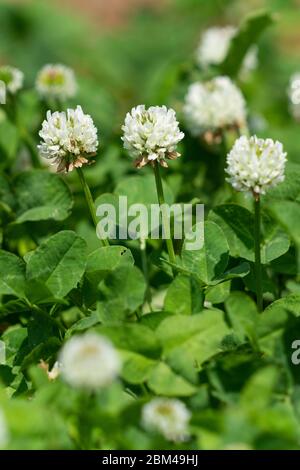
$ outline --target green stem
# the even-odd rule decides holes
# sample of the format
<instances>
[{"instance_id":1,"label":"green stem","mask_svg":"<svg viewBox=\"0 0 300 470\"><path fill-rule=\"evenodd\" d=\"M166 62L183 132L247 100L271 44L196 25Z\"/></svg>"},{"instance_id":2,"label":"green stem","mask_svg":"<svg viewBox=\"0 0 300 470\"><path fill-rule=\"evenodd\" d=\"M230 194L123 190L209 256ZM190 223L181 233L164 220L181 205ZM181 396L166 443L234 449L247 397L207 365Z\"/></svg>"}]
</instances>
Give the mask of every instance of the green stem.
<instances>
[{"instance_id":1,"label":"green stem","mask_svg":"<svg viewBox=\"0 0 300 470\"><path fill-rule=\"evenodd\" d=\"M149 393L145 384L143 383L141 383L141 388L144 396L148 398L149 397Z\"/></svg>"},{"instance_id":2,"label":"green stem","mask_svg":"<svg viewBox=\"0 0 300 470\"><path fill-rule=\"evenodd\" d=\"M59 112L63 111L64 107L64 103L58 99L53 98L49 98L46 102L47 111L49 109L53 112L57 111Z\"/></svg>"},{"instance_id":3,"label":"green stem","mask_svg":"<svg viewBox=\"0 0 300 470\"><path fill-rule=\"evenodd\" d=\"M262 279L261 259L260 246L261 219L260 212L260 198L259 194L254 194L255 217L254 224L254 229L255 251L255 268L256 284L257 306L259 312L263 312L263 302Z\"/></svg>"},{"instance_id":4,"label":"green stem","mask_svg":"<svg viewBox=\"0 0 300 470\"><path fill-rule=\"evenodd\" d=\"M152 298L150 285L149 276L148 264L146 250L147 246L146 244L146 240L141 240L140 246L141 252L142 267L144 276L146 283L146 292L145 297L148 303L150 309L152 312L152 305L151 307Z\"/></svg>"},{"instance_id":5,"label":"green stem","mask_svg":"<svg viewBox=\"0 0 300 470\"><path fill-rule=\"evenodd\" d=\"M17 97L13 96L10 101L10 105L7 112L7 115L11 122L15 125L18 130L20 138L30 154L32 166L35 168L42 168L41 160L38 153L36 144L34 140L27 131L25 127L23 127L20 121L19 116L17 105L16 98Z\"/></svg>"},{"instance_id":6,"label":"green stem","mask_svg":"<svg viewBox=\"0 0 300 470\"><path fill-rule=\"evenodd\" d=\"M170 227L168 215L166 214L165 207L165 202L163 189L162 182L160 174L159 163L156 161L154 161L153 166L155 178L157 193L158 197L158 201L161 209L162 217L163 230L166 237L166 242L169 258L170 264L176 264L176 259L172 240L171 235L168 239L168 234L170 235Z\"/></svg>"},{"instance_id":7,"label":"green stem","mask_svg":"<svg viewBox=\"0 0 300 470\"><path fill-rule=\"evenodd\" d=\"M222 190L223 190L226 184L225 177L226 175L224 170L226 165L226 161L227 155L229 151L228 139L226 134L226 130L223 130L221 136L221 143L220 147L221 153L219 156L219 164L217 169L216 167L216 173L219 173L219 178L216 178L217 180L219 179L219 185L221 189Z\"/></svg>"},{"instance_id":8,"label":"green stem","mask_svg":"<svg viewBox=\"0 0 300 470\"><path fill-rule=\"evenodd\" d=\"M26 147L29 153L31 158L32 166L35 168L42 168L42 167L39 155L37 151L37 148L35 143L31 137L24 128L20 129L20 134L24 144Z\"/></svg>"},{"instance_id":9,"label":"green stem","mask_svg":"<svg viewBox=\"0 0 300 470\"><path fill-rule=\"evenodd\" d=\"M90 411L95 405L94 395L89 392L82 392L79 394L78 413L77 418L78 436L79 446L81 450L87 450L91 449L92 426L91 419L91 413Z\"/></svg>"},{"instance_id":10,"label":"green stem","mask_svg":"<svg viewBox=\"0 0 300 470\"><path fill-rule=\"evenodd\" d=\"M77 172L84 192L86 200L90 213L92 219L95 226L95 228L97 228L98 222L96 217L96 213L93 198L90 190L85 178L82 168L77 168ZM109 243L107 239L103 238L104 239L100 239L103 246L109 246Z\"/></svg>"}]
</instances>

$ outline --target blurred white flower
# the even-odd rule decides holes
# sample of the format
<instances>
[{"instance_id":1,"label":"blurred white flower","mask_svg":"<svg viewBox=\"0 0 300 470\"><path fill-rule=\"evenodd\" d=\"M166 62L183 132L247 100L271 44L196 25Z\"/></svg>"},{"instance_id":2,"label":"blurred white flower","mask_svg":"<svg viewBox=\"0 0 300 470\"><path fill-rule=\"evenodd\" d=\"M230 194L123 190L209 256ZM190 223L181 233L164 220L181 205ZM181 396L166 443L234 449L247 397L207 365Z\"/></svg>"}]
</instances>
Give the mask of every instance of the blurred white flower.
<instances>
[{"instance_id":1,"label":"blurred white flower","mask_svg":"<svg viewBox=\"0 0 300 470\"><path fill-rule=\"evenodd\" d=\"M4 415L2 411L0 409L0 449L1 449L5 448L8 442L8 431Z\"/></svg>"},{"instance_id":2,"label":"blurred white flower","mask_svg":"<svg viewBox=\"0 0 300 470\"><path fill-rule=\"evenodd\" d=\"M197 63L201 66L206 67L210 65L217 65L223 62L228 52L232 38L234 37L237 32L237 28L230 26L226 26L224 27L211 27L204 32L199 43L196 54ZM244 58L241 70L242 75L248 73L256 68L258 63L257 54L258 51L257 46L253 45L248 51Z\"/></svg>"},{"instance_id":3,"label":"blurred white flower","mask_svg":"<svg viewBox=\"0 0 300 470\"><path fill-rule=\"evenodd\" d=\"M202 66L207 66L211 64L216 65L221 63L225 58L229 48L232 37L236 34L236 28L232 26L226 26L224 27L213 27L209 28L202 34L197 50L197 62Z\"/></svg>"},{"instance_id":4,"label":"blurred white flower","mask_svg":"<svg viewBox=\"0 0 300 470\"><path fill-rule=\"evenodd\" d=\"M38 147L41 157L52 160L52 164L56 165L58 173L64 171L68 172L76 168L89 163L88 157L95 155L98 145L97 130L91 117L83 112L82 107L79 106L75 109L68 109L67 112L47 112L47 119L43 122L41 131L39 133L42 140Z\"/></svg>"},{"instance_id":5,"label":"blurred white flower","mask_svg":"<svg viewBox=\"0 0 300 470\"><path fill-rule=\"evenodd\" d=\"M61 64L47 64L40 70L37 76L36 81L36 88L39 94L43 98L53 98L62 101L75 96L77 89L77 85L74 73L72 69Z\"/></svg>"},{"instance_id":6,"label":"blurred white flower","mask_svg":"<svg viewBox=\"0 0 300 470\"><path fill-rule=\"evenodd\" d=\"M4 82L6 86L7 91L12 94L16 94L23 86L24 79L24 75L23 72L16 68L7 65L5 66L1 66L0 69L0 81Z\"/></svg>"},{"instance_id":7,"label":"blurred white flower","mask_svg":"<svg viewBox=\"0 0 300 470\"><path fill-rule=\"evenodd\" d=\"M163 435L168 440L176 442L185 441L188 437L188 425L191 415L191 414L184 403L176 399L162 398L154 398L142 408L142 423L145 428L150 431L155 431Z\"/></svg>"},{"instance_id":8,"label":"blurred white flower","mask_svg":"<svg viewBox=\"0 0 300 470\"><path fill-rule=\"evenodd\" d=\"M201 135L208 131L216 132L226 128L237 127L239 128L245 126L246 120L246 103L241 92L229 77L220 76L206 82L197 82L190 85L185 100L183 110L186 123L191 133L195 136Z\"/></svg>"},{"instance_id":9,"label":"blurred white flower","mask_svg":"<svg viewBox=\"0 0 300 470\"><path fill-rule=\"evenodd\" d=\"M69 384L75 387L95 390L110 384L119 374L121 367L121 362L118 354L111 342L107 339L95 333L86 333L86 334L72 337L64 346L60 354L59 361L61 365L61 375Z\"/></svg>"},{"instance_id":10,"label":"blurred white flower","mask_svg":"<svg viewBox=\"0 0 300 470\"><path fill-rule=\"evenodd\" d=\"M164 106L153 106L147 109L142 104L130 110L132 111L126 115L125 122L122 128L124 135L122 139L124 143L124 148L128 150L132 157L137 159L135 163L138 168L145 166L148 163L156 160L163 166L167 166L165 159L175 159L181 155L176 150L177 144L183 139L184 135L180 130L178 121L176 119L175 111Z\"/></svg>"},{"instance_id":11,"label":"blurred white flower","mask_svg":"<svg viewBox=\"0 0 300 470\"><path fill-rule=\"evenodd\" d=\"M251 191L256 194L264 194L270 188L275 186L284 180L284 173L287 154L283 151L283 147L281 143L277 141L275 142L271 139L260 139L255 136L248 138L242 135L235 143L227 158L227 167L225 171L230 177L226 179L237 191Z\"/></svg>"},{"instance_id":12,"label":"blurred white flower","mask_svg":"<svg viewBox=\"0 0 300 470\"><path fill-rule=\"evenodd\" d=\"M290 102L289 105L292 116L298 121L300 121L300 73L295 73L290 79L288 91L288 94Z\"/></svg>"}]
</instances>

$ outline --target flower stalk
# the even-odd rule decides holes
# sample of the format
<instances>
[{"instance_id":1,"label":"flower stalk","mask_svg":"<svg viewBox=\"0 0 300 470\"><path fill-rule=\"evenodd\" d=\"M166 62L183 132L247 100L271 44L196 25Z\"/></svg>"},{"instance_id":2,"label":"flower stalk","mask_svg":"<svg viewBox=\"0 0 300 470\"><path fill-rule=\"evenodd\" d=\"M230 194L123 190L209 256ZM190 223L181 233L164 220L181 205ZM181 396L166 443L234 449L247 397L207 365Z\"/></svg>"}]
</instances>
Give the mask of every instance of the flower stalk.
<instances>
[{"instance_id":1,"label":"flower stalk","mask_svg":"<svg viewBox=\"0 0 300 470\"><path fill-rule=\"evenodd\" d=\"M22 124L19 118L17 103L16 96L14 95L9 96L9 100L7 108L7 117L17 129L21 140L23 144L26 148L28 150L33 168L43 168L36 148L36 144L34 140Z\"/></svg>"},{"instance_id":2,"label":"flower stalk","mask_svg":"<svg viewBox=\"0 0 300 470\"><path fill-rule=\"evenodd\" d=\"M31 161L33 168L42 168L42 166L39 155L36 149L36 144L27 131L24 127L19 127L19 130L22 140L28 151L31 159Z\"/></svg>"},{"instance_id":3,"label":"flower stalk","mask_svg":"<svg viewBox=\"0 0 300 470\"><path fill-rule=\"evenodd\" d=\"M176 259L173 244L170 233L170 225L168 215L166 211L164 194L161 177L160 173L159 164L157 161L153 161L153 167L155 178L157 194L162 216L163 231L166 238L166 242L169 260L172 265L176 265Z\"/></svg>"},{"instance_id":4,"label":"flower stalk","mask_svg":"<svg viewBox=\"0 0 300 470\"><path fill-rule=\"evenodd\" d=\"M260 195L254 192L254 214L255 212L254 221L254 231L255 253L255 267L256 287L257 305L258 311L260 314L263 310L263 299L262 280L261 257L260 247L261 233L261 222L260 199Z\"/></svg>"},{"instance_id":5,"label":"flower stalk","mask_svg":"<svg viewBox=\"0 0 300 470\"><path fill-rule=\"evenodd\" d=\"M147 255L146 249L147 251L147 243L146 239L141 238L140 243L142 267L143 272L146 283L146 289L145 298L148 303L150 310L151 312L152 310L152 305L151 307L152 298L150 285L148 264Z\"/></svg>"},{"instance_id":6,"label":"flower stalk","mask_svg":"<svg viewBox=\"0 0 300 470\"><path fill-rule=\"evenodd\" d=\"M92 195L84 175L83 171L81 167L78 167L77 170L78 175L84 192L86 201L89 209L92 220L96 228L97 228L98 223L96 215L95 207ZM105 238L100 238L101 242L103 246L109 246L109 241Z\"/></svg>"}]
</instances>

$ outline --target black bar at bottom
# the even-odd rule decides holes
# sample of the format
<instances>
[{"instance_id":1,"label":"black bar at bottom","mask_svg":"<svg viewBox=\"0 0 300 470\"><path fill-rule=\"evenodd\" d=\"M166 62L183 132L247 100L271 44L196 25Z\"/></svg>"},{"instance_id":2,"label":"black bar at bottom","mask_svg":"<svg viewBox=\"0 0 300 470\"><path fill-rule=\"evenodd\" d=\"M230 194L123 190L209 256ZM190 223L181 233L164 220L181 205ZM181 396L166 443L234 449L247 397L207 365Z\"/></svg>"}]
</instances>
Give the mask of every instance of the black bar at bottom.
<instances>
[{"instance_id":1,"label":"black bar at bottom","mask_svg":"<svg viewBox=\"0 0 300 470\"><path fill-rule=\"evenodd\" d=\"M223 466L227 464L233 465L237 465L239 469L243 466L251 465L259 463L266 465L283 463L286 467L289 461L293 462L299 459L298 453L294 451L201 451L194 450L182 451L106 451L51 451L4 451L0 452L1 469L6 464L17 463L22 464L26 463L42 465L43 463L50 464L60 463L71 464L73 460L76 464L81 464L90 468L94 466L105 468L113 466L136 469L146 465L150 467L160 465L166 467L173 466L195 468L203 468L204 465L219 464Z\"/></svg>"}]
</instances>

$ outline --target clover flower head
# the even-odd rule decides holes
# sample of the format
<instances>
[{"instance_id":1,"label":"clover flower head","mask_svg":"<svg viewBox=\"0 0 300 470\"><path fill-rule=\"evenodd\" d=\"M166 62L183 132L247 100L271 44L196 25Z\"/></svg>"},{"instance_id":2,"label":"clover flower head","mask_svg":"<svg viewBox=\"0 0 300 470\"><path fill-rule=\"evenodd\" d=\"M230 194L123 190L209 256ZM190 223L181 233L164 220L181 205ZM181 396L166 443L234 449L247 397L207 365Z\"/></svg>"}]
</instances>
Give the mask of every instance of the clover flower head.
<instances>
[{"instance_id":1,"label":"clover flower head","mask_svg":"<svg viewBox=\"0 0 300 470\"><path fill-rule=\"evenodd\" d=\"M71 386L84 389L95 390L107 386L118 376L121 367L121 363L117 352L114 347L108 339L95 333L86 333L83 335L72 337L64 346L60 354L59 361L61 365L61 375Z\"/></svg>"},{"instance_id":2,"label":"clover flower head","mask_svg":"<svg viewBox=\"0 0 300 470\"><path fill-rule=\"evenodd\" d=\"M223 62L228 52L232 39L236 34L238 29L233 26L229 25L224 27L212 27L204 31L199 43L196 53L196 59L198 64L203 67L206 67L210 65L217 65ZM241 71L244 75L256 68L258 63L257 54L258 50L256 44L249 49L244 58L242 65Z\"/></svg>"},{"instance_id":3,"label":"clover flower head","mask_svg":"<svg viewBox=\"0 0 300 470\"><path fill-rule=\"evenodd\" d=\"M176 150L177 144L183 139L184 135L180 130L178 121L176 119L175 111L164 106L152 106L146 109L144 105L139 105L131 110L126 116L124 125L122 127L124 134L122 138L124 144L124 148L128 150L132 157L136 159L135 163L136 167L140 168L151 162L157 161L163 166L167 167L166 159L177 159L180 155Z\"/></svg>"},{"instance_id":4,"label":"clover flower head","mask_svg":"<svg viewBox=\"0 0 300 470\"><path fill-rule=\"evenodd\" d=\"M230 176L226 179L237 191L249 191L256 195L265 194L268 189L275 186L284 180L284 173L287 154L283 151L283 147L281 143L270 139L261 139L254 136L249 138L245 136L241 136L235 143L227 158L227 167L225 171Z\"/></svg>"},{"instance_id":5,"label":"clover flower head","mask_svg":"<svg viewBox=\"0 0 300 470\"><path fill-rule=\"evenodd\" d=\"M142 408L142 424L144 428L150 431L155 431L163 435L168 440L176 442L180 442L186 440L188 437L188 425L191 415L185 404L179 400L159 397L153 399Z\"/></svg>"},{"instance_id":6,"label":"clover flower head","mask_svg":"<svg viewBox=\"0 0 300 470\"><path fill-rule=\"evenodd\" d=\"M98 146L97 130L91 117L83 112L82 107L78 106L76 109L68 109L67 112L47 112L47 119L43 122L41 131L39 133L42 140L38 148L41 156L52 161L57 167L57 172L69 172L78 167L91 163L88 158L96 153Z\"/></svg>"},{"instance_id":7,"label":"clover flower head","mask_svg":"<svg viewBox=\"0 0 300 470\"><path fill-rule=\"evenodd\" d=\"M4 82L5 85L8 92L13 95L17 93L23 86L24 79L24 75L23 72L16 68L6 65L0 67L0 81Z\"/></svg>"},{"instance_id":8,"label":"clover flower head","mask_svg":"<svg viewBox=\"0 0 300 470\"><path fill-rule=\"evenodd\" d=\"M77 91L77 85L74 73L72 69L64 65L60 64L47 64L40 70L37 76L36 81L36 88L40 96L45 99L50 98L59 99L57 100L63 101L74 96Z\"/></svg>"},{"instance_id":9,"label":"clover flower head","mask_svg":"<svg viewBox=\"0 0 300 470\"><path fill-rule=\"evenodd\" d=\"M293 74L290 79L288 91L289 101L289 107L291 115L293 116L295 120L300 121L300 72Z\"/></svg>"},{"instance_id":10,"label":"clover flower head","mask_svg":"<svg viewBox=\"0 0 300 470\"><path fill-rule=\"evenodd\" d=\"M206 82L198 82L191 84L186 95L183 110L186 123L191 133L195 136L199 136L209 132L217 133L226 128L240 128L244 126L246 122L246 104L243 96L241 92L233 82L227 76L220 76Z\"/></svg>"},{"instance_id":11,"label":"clover flower head","mask_svg":"<svg viewBox=\"0 0 300 470\"><path fill-rule=\"evenodd\" d=\"M1 449L5 448L8 442L8 431L4 415L2 411L0 409L0 449Z\"/></svg>"}]
</instances>

